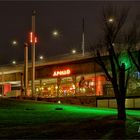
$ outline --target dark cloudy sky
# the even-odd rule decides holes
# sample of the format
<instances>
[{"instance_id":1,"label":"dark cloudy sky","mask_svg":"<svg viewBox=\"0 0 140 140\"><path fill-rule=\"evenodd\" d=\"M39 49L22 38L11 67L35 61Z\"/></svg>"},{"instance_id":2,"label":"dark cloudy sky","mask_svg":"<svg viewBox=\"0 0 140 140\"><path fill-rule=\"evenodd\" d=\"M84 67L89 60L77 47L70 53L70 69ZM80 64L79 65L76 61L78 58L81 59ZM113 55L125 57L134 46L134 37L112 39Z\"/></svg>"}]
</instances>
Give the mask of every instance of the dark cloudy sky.
<instances>
[{"instance_id":1,"label":"dark cloudy sky","mask_svg":"<svg viewBox=\"0 0 140 140\"><path fill-rule=\"evenodd\" d=\"M40 55L44 55L46 57L52 57L57 55L70 53L70 51L74 48L81 52L82 30L82 18L85 17L85 32L86 50L88 51L89 47L99 38L101 29L101 24L99 24L100 18L101 10L103 6L113 5L122 6L127 6L131 7L130 16L129 22L133 16L140 13L140 2L138 1L132 2L134 1L125 1L121 2L117 1L75 1L61 1L58 0L56 1L6 1L4 2L0 1L0 65L11 63L11 60L15 59L18 63L24 60L23 46L23 42L28 42L28 36L31 29L31 22L32 10L36 9L36 32L38 36L38 42L36 46L36 58ZM56 29L60 32L60 36L57 38L52 37L51 32ZM10 46L12 40L18 40L18 46L14 47Z\"/></svg>"}]
</instances>

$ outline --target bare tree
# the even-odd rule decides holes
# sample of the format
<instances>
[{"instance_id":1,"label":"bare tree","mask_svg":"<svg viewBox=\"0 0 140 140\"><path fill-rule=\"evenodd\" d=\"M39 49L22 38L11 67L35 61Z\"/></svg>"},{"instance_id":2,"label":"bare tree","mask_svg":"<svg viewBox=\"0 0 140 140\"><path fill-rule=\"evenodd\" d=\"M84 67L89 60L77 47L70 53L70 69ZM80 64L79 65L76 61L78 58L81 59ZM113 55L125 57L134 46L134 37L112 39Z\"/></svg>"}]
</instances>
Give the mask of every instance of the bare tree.
<instances>
[{"instance_id":1,"label":"bare tree","mask_svg":"<svg viewBox=\"0 0 140 140\"><path fill-rule=\"evenodd\" d=\"M103 10L103 30L104 32L102 44L100 44L101 46L106 48L106 50L108 53L108 59L111 69L111 74L109 71L101 55L101 51L99 50L97 50L97 60L96 58L97 63L101 66L105 73L107 77L110 81L111 82L113 87L116 100L117 101L118 117L119 120L124 120L125 122L126 118L125 103L126 93L129 77L129 72L130 68L128 69L126 69L126 67L125 63L119 61L119 58L120 52L116 51L117 49L118 48L115 48L121 44L122 46L122 43L116 43L121 31L122 30L127 18L129 9L128 8L124 9L119 9L119 12L117 11L118 9L116 8L110 7L112 8L104 9ZM118 45L114 45L115 43Z\"/></svg>"}]
</instances>

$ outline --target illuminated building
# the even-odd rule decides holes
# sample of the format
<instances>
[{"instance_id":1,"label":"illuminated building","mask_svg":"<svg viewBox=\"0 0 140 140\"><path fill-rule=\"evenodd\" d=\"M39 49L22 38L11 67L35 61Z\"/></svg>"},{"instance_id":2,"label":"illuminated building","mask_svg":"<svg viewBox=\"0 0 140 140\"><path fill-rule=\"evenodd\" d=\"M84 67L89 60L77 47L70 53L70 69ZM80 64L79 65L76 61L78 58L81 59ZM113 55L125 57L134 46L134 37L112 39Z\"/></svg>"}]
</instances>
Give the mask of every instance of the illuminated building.
<instances>
[{"instance_id":1,"label":"illuminated building","mask_svg":"<svg viewBox=\"0 0 140 140\"><path fill-rule=\"evenodd\" d=\"M105 84L106 78L101 69L99 65L96 64L93 56L89 56L87 57L82 57L65 60L51 62L47 64L48 63L36 67L36 86L39 87L44 87L44 91L38 91L39 96L50 97L60 97L79 96L102 96L103 94L103 85ZM29 73L29 79L31 78ZM30 74L30 70L29 68L29 72ZM45 87L44 85L45 82Z\"/></svg>"},{"instance_id":2,"label":"illuminated building","mask_svg":"<svg viewBox=\"0 0 140 140\"><path fill-rule=\"evenodd\" d=\"M39 96L46 97L52 97L73 96L99 96L103 95L103 85L105 84L106 78L101 69L99 65L95 63L94 57L91 55L83 56L76 54L78 55L72 56L68 56L64 58L59 58L59 60L57 59L44 61L39 63L36 62L36 67L35 82L36 92ZM11 83L11 89L15 86L17 86L19 90L21 86L24 88L24 73L23 69L24 65L22 63L21 65L17 64L13 66L11 65L10 65L6 67L1 67L1 71L3 71L1 74L1 84ZM28 95L30 95L31 87L31 64L29 64L28 77L29 75ZM12 82L18 83L16 85L12 84ZM21 78L21 73L23 73L23 75Z\"/></svg>"},{"instance_id":3,"label":"illuminated building","mask_svg":"<svg viewBox=\"0 0 140 140\"><path fill-rule=\"evenodd\" d=\"M40 61L36 62L35 75L35 95L39 98L43 98L52 99L72 97L81 98L89 98L93 99L95 97L105 97L107 96L114 97L113 89L111 83L109 82L102 69L96 62L94 56L90 54L85 54L85 56L82 56L82 54L78 54L74 55L70 55L63 57L55 57L53 60L49 59L42 61ZM23 90L23 97L24 95L24 64L18 64L14 65L10 65L6 67L1 67L0 69L1 73L0 78L1 85L10 84L11 84L11 86L7 86L7 88L11 87L11 92L10 90L7 94L3 92L3 88L1 88L1 93L3 93L7 96L17 96L21 95L21 91ZM31 64L29 64L28 75L29 79L28 86L28 92L26 96L30 97L32 92L31 89ZM106 65L109 66L109 64L107 60L107 56L102 56L105 61L106 61ZM133 76L139 78L139 73L135 72ZM135 83L133 81L129 87L135 88L133 84ZM73 102L75 101L72 98Z\"/></svg>"}]
</instances>

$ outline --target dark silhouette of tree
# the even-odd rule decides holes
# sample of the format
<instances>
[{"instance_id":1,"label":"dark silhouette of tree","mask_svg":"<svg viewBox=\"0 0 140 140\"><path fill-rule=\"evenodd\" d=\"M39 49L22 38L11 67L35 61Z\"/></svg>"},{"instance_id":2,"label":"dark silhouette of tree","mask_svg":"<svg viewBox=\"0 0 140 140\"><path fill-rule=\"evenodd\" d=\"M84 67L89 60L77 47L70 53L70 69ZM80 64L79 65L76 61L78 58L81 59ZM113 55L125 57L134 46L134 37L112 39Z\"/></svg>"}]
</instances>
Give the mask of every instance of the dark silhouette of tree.
<instances>
[{"instance_id":1,"label":"dark silhouette of tree","mask_svg":"<svg viewBox=\"0 0 140 140\"><path fill-rule=\"evenodd\" d=\"M102 25L104 33L103 36L102 42L99 43L100 48L106 48L106 50L108 53L108 59L111 70L108 69L108 68L105 61L103 59L102 55L101 50L97 49L97 57L96 62L101 66L110 82L112 83L113 88L117 104L118 114L118 119L121 120L125 121L126 119L125 103L126 93L128 82L130 76L130 72L129 72L131 67L127 68L125 62L121 62L119 58L120 58L120 54L124 51L121 50L125 50L123 45L123 42L118 42L123 40L119 40L121 33L122 29L123 31L123 26L125 26L126 21L128 14L129 8L118 9L116 7L110 7L106 9L104 7L103 12L103 18ZM120 50L118 49L120 46ZM118 10L120 11L118 12L117 10Z\"/></svg>"}]
</instances>

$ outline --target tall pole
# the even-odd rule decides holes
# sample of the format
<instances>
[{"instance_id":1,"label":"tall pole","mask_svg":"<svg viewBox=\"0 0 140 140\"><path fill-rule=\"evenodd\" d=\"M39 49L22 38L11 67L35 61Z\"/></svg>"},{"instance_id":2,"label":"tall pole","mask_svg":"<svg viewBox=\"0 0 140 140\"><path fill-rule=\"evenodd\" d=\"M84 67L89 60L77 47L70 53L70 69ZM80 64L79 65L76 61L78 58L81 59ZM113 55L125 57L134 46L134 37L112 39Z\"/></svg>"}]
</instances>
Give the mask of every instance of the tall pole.
<instances>
[{"instance_id":1,"label":"tall pole","mask_svg":"<svg viewBox=\"0 0 140 140\"><path fill-rule=\"evenodd\" d=\"M23 87L23 73L21 73L20 77L21 75L21 94L20 99L22 99L23 95L23 90L24 92Z\"/></svg>"},{"instance_id":2,"label":"tall pole","mask_svg":"<svg viewBox=\"0 0 140 140\"><path fill-rule=\"evenodd\" d=\"M4 95L4 80L5 82L4 77L4 72L2 70L2 95Z\"/></svg>"},{"instance_id":3,"label":"tall pole","mask_svg":"<svg viewBox=\"0 0 140 140\"><path fill-rule=\"evenodd\" d=\"M35 91L35 82L34 84L35 78L35 39L33 39L32 43L32 47L31 51L32 55L32 97L34 95ZM35 37L35 16L36 12L34 11L33 10L32 19L32 29L33 37Z\"/></svg>"},{"instance_id":4,"label":"tall pole","mask_svg":"<svg viewBox=\"0 0 140 140\"><path fill-rule=\"evenodd\" d=\"M85 42L84 29L84 19L83 17L82 26L82 53L83 57L85 54Z\"/></svg>"},{"instance_id":5,"label":"tall pole","mask_svg":"<svg viewBox=\"0 0 140 140\"><path fill-rule=\"evenodd\" d=\"M24 45L24 67L25 65L24 70L24 83L25 91L25 95L27 95L28 85L28 45L26 42Z\"/></svg>"}]
</instances>

